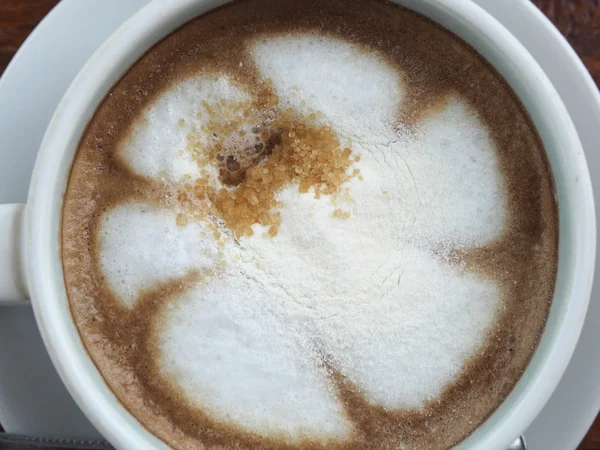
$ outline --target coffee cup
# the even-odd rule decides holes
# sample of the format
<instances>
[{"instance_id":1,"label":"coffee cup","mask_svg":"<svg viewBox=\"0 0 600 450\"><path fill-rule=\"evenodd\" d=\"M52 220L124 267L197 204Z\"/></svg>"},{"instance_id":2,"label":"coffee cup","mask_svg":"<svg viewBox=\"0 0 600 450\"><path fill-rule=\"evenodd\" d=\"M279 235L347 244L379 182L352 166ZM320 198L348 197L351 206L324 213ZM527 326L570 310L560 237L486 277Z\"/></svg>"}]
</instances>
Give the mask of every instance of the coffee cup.
<instances>
[{"instance_id":1,"label":"coffee cup","mask_svg":"<svg viewBox=\"0 0 600 450\"><path fill-rule=\"evenodd\" d=\"M70 393L97 429L118 448L164 448L165 444L147 431L118 401L101 376L85 350L71 316L64 285L60 252L61 211L71 164L80 138L97 107L109 90L136 60L158 41L185 22L226 2L215 1L176 0L169 2L155 0L125 23L94 55L78 75L60 103L48 128L37 159L27 205L5 205L0 208L0 250L7 263L0 272L0 299L5 302L31 300L39 328L51 358ZM566 109L547 77L519 42L497 22L475 4L449 0L405 1L396 2L428 17L456 34L471 45L499 71L521 99L542 138L554 176L560 221L558 274L552 306L541 341L525 373L501 406L461 444L458 448L504 449L529 425L551 395L567 365L582 327L591 288L595 251L595 216L590 179L581 145Z\"/></svg>"}]
</instances>

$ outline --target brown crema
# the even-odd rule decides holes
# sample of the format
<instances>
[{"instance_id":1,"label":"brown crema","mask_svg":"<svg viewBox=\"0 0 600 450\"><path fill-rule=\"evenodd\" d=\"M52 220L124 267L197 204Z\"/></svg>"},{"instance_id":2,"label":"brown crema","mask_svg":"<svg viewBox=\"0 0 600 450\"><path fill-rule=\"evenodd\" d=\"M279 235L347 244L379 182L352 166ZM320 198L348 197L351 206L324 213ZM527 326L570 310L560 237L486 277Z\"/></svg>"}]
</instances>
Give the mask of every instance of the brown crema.
<instances>
[{"instance_id":1,"label":"brown crema","mask_svg":"<svg viewBox=\"0 0 600 450\"><path fill-rule=\"evenodd\" d=\"M96 112L80 142L65 195L62 229L62 260L70 307L83 343L104 378L121 402L147 429L173 447L186 448L283 450L288 449L397 449L400 442L412 449L449 448L461 441L493 413L518 381L536 348L548 314L556 276L558 253L558 214L551 171L541 141L521 103L501 76L468 45L431 21L402 8L376 0L279 0L242 0L210 12L186 24L150 49L111 90ZM410 126L440 108L449 93L457 93L471 105L487 127L496 148L508 200L508 217L504 235L489 246L454 253L472 271L494 278L502 290L502 308L481 352L472 358L454 382L447 386L442 395L417 411L388 411L372 404L333 366L331 380L355 433L345 442L305 442L297 446L253 434L217 421L189 404L181 390L161 377L157 359L155 310L209 274L197 271L146 290L131 309L122 306L104 280L98 262L98 225L102 213L117 204L131 199L164 204L167 197L175 195L159 183L131 172L115 155L120 142L128 137L133 122L156 97L174 84L196 73L225 74L260 100L275 95L255 67L247 49L255 39L296 32L325 34L346 40L367 52L375 51L400 73L408 95L397 114L398 122Z\"/></svg>"}]
</instances>

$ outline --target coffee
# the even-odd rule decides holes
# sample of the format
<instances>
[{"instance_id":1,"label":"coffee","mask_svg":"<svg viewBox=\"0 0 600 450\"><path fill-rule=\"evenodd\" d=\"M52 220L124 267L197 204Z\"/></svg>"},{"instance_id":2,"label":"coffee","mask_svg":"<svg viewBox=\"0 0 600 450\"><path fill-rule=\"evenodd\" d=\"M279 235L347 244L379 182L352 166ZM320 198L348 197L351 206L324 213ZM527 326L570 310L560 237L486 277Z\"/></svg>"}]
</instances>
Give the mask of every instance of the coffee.
<instances>
[{"instance_id":1,"label":"coffee","mask_svg":"<svg viewBox=\"0 0 600 450\"><path fill-rule=\"evenodd\" d=\"M515 95L500 75L463 41L423 17L394 5L375 0L341 1L242 0L210 12L184 25L152 48L113 87L96 112L82 138L72 168L63 208L62 256L69 303L82 340L103 377L120 401L147 429L173 447L270 449L315 448L356 449L409 448L450 448L466 437L499 406L523 373L539 340L552 298L557 265L558 219L551 172L538 133Z\"/></svg>"}]
</instances>

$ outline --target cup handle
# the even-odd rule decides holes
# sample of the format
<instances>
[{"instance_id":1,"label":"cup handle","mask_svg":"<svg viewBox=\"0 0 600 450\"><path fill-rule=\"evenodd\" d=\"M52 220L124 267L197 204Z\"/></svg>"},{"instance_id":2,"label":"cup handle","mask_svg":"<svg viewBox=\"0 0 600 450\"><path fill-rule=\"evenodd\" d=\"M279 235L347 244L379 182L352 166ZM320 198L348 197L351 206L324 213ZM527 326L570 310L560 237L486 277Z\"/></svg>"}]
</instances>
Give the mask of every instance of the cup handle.
<instances>
[{"instance_id":1,"label":"cup handle","mask_svg":"<svg viewBox=\"0 0 600 450\"><path fill-rule=\"evenodd\" d=\"M23 267L23 258L24 238L23 229L25 210L25 204L5 204L0 206L0 304L21 303L29 298L27 290Z\"/></svg>"}]
</instances>

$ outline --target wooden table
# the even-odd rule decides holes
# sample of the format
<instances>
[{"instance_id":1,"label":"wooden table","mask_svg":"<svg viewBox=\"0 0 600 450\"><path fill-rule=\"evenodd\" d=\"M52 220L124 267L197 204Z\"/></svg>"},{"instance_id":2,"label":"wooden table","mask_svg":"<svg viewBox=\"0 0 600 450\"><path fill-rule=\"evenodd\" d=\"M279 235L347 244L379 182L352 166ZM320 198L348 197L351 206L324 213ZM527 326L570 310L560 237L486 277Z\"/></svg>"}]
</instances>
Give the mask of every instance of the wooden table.
<instances>
[{"instance_id":1,"label":"wooden table","mask_svg":"<svg viewBox=\"0 0 600 450\"><path fill-rule=\"evenodd\" d=\"M532 0L547 15L567 38L589 69L596 82L600 87L600 0ZM0 0L0 75L26 37L39 22L59 0ZM578 450L600 449L600 415L588 433Z\"/></svg>"}]
</instances>

